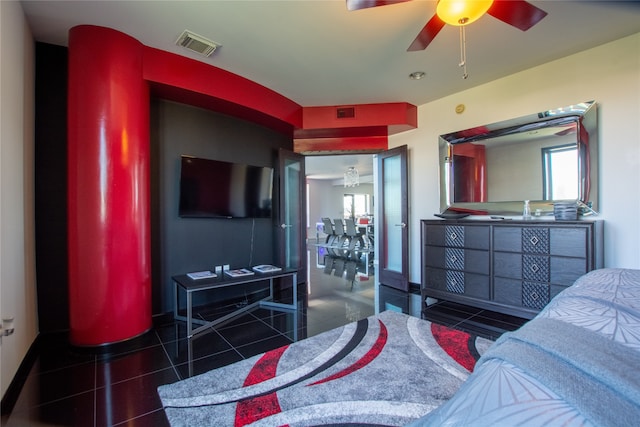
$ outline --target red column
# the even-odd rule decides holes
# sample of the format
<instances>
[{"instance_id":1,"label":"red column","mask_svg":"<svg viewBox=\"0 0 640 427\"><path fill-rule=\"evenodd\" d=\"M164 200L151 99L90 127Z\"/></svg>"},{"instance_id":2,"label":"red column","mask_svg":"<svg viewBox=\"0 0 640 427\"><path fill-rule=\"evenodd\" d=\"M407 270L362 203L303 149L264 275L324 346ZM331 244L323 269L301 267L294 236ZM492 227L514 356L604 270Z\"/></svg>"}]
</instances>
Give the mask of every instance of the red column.
<instances>
[{"instance_id":1,"label":"red column","mask_svg":"<svg viewBox=\"0 0 640 427\"><path fill-rule=\"evenodd\" d=\"M133 38L110 29L92 26L79 26L70 30L69 37L68 139L68 206L69 284L71 343L80 346L94 346L122 341L144 333L151 327L150 195L149 184L149 88L143 77L143 46Z\"/></svg>"}]
</instances>

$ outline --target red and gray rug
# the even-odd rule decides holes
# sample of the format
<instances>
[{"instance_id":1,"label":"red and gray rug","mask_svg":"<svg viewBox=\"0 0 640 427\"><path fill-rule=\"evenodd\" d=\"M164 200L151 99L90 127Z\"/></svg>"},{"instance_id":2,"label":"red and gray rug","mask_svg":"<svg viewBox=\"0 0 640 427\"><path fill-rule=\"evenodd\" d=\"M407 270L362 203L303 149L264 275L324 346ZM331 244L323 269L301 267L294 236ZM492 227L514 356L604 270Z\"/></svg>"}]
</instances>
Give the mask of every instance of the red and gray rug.
<instances>
[{"instance_id":1,"label":"red and gray rug","mask_svg":"<svg viewBox=\"0 0 640 427\"><path fill-rule=\"evenodd\" d=\"M222 368L172 384L159 387L158 392L171 426L329 426L342 425L395 426L404 425L424 415L451 398L473 369L476 361L493 342L396 312L388 311Z\"/></svg>"}]
</instances>

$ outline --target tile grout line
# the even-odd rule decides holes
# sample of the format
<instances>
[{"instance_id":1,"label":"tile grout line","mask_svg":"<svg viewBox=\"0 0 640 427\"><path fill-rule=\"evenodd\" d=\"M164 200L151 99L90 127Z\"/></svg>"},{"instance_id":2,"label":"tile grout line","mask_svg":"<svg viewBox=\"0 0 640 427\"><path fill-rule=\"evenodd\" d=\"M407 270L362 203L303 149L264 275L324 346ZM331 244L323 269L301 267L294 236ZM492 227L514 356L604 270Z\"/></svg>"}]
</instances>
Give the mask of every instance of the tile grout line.
<instances>
[{"instance_id":1,"label":"tile grout line","mask_svg":"<svg viewBox=\"0 0 640 427\"><path fill-rule=\"evenodd\" d=\"M281 336L290 340L293 342L296 342L284 332L281 331L275 328L266 322L261 318L259 318L252 313L251 314L252 316L265 325L275 331L277 335ZM297 313L293 313L293 315L297 316ZM291 330L293 331L288 331L292 333L295 331Z\"/></svg>"},{"instance_id":2,"label":"tile grout line","mask_svg":"<svg viewBox=\"0 0 640 427\"><path fill-rule=\"evenodd\" d=\"M163 351L179 381L182 380L181 376L178 371L177 368L174 363L169 354L164 342L163 341L160 337L156 329L154 332L162 347Z\"/></svg>"},{"instance_id":3,"label":"tile grout line","mask_svg":"<svg viewBox=\"0 0 640 427\"><path fill-rule=\"evenodd\" d=\"M97 365L98 365L97 361L98 357L97 355L94 355L94 362L93 360L94 368L93 393L93 427L97 427L97 385L98 369Z\"/></svg>"}]
</instances>

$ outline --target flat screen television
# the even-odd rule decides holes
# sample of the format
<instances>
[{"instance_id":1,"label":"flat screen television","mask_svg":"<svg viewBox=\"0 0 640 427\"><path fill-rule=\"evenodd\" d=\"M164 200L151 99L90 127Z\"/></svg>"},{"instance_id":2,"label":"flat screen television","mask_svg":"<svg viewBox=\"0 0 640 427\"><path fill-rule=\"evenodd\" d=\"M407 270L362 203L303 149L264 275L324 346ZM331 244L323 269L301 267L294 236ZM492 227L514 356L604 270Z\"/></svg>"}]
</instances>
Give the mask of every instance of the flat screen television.
<instances>
[{"instance_id":1,"label":"flat screen television","mask_svg":"<svg viewBox=\"0 0 640 427\"><path fill-rule=\"evenodd\" d=\"M181 156L179 200L179 216L195 218L214 218L218 217L235 218L271 218L272 211L273 168L255 166L187 156Z\"/></svg>"}]
</instances>

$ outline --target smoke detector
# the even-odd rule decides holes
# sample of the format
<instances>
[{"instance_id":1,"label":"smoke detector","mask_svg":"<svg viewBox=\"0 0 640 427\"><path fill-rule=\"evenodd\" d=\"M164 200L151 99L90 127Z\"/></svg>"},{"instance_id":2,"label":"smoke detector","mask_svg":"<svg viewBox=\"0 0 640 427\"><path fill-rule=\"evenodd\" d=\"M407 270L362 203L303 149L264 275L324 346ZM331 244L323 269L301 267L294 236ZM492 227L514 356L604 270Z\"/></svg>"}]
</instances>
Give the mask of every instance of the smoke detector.
<instances>
[{"instance_id":1,"label":"smoke detector","mask_svg":"<svg viewBox=\"0 0 640 427\"><path fill-rule=\"evenodd\" d=\"M217 48L222 46L222 45L192 32L188 30L185 30L176 41L176 45L181 46L207 57L211 56Z\"/></svg>"}]
</instances>

